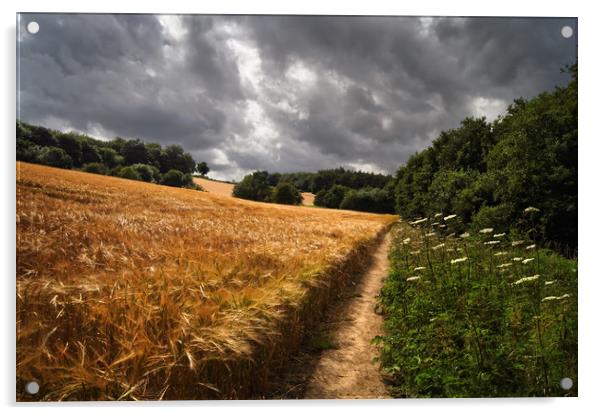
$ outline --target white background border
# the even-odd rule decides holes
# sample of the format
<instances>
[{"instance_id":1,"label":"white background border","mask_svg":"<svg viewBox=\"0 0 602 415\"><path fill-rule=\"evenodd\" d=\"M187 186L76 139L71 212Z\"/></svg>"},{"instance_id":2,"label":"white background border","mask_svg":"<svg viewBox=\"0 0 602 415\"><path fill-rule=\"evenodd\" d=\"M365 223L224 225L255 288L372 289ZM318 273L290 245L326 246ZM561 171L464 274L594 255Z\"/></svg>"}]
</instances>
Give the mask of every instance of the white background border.
<instances>
[{"instance_id":1,"label":"white background border","mask_svg":"<svg viewBox=\"0 0 602 415\"><path fill-rule=\"evenodd\" d=\"M375 0L351 1L300 0L295 3L262 0L207 2L192 3L180 0L147 0L139 3L116 0L85 2L74 0L34 1L2 1L2 35L0 62L3 89L1 118L3 130L0 171L2 176L4 198L0 204L4 223L0 252L4 272L0 310L2 310L0 395L2 404L8 412L80 413L105 414L109 411L123 413L163 414L171 407L182 413L221 413L301 414L316 411L344 411L346 415L375 410L384 413L402 413L487 414L507 414L514 411L553 414L588 413L600 410L600 355L601 281L599 257L602 233L600 227L601 172L598 166L602 160L600 127L601 73L600 56L601 26L600 15L591 2L565 1L534 2L507 0L493 2L456 0L450 1L418 1L410 2ZM275 401L148 403L102 404L16 405L14 401L15 383L15 323L15 167L15 23L17 12L91 12L257 14L340 14L494 16L549 16L578 17L579 61L579 292L579 398L555 399L456 399L384 401Z\"/></svg>"}]
</instances>

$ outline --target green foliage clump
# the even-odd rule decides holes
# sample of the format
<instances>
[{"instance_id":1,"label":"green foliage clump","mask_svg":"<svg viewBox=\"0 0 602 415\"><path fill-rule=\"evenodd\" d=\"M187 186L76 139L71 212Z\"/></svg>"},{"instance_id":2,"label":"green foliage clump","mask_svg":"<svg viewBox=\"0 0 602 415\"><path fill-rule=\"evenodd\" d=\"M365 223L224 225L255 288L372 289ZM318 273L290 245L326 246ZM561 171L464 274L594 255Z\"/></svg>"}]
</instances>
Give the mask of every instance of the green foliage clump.
<instances>
[{"instance_id":1,"label":"green foliage clump","mask_svg":"<svg viewBox=\"0 0 602 415\"><path fill-rule=\"evenodd\" d=\"M499 228L485 229L472 235L450 235L446 227L439 228L459 218L444 221L440 215L438 221L425 221L418 229L400 228L395 230L391 254L391 271L381 293L381 303L385 318L385 334L375 339L381 348L381 363L391 382L394 397L507 397L530 396L577 396L577 384L569 391L560 388L560 379L567 377L577 381L577 262L541 248L525 236L523 241L511 238ZM435 228L445 232L431 232Z\"/></svg>"},{"instance_id":2,"label":"green foliage clump","mask_svg":"<svg viewBox=\"0 0 602 415\"><path fill-rule=\"evenodd\" d=\"M54 167L71 169L73 166L73 160L69 154L61 148L55 147L43 147L40 151L37 157L37 162L46 165Z\"/></svg>"},{"instance_id":3,"label":"green foliage clump","mask_svg":"<svg viewBox=\"0 0 602 415\"><path fill-rule=\"evenodd\" d=\"M187 187L192 185L192 177L190 174L186 174L180 171L175 169L171 169L163 175L162 183L169 186L176 187Z\"/></svg>"},{"instance_id":4,"label":"green foliage clump","mask_svg":"<svg viewBox=\"0 0 602 415\"><path fill-rule=\"evenodd\" d=\"M345 193L344 197L340 204L340 209L344 209L369 212L378 213L392 213L394 209L394 203L392 195L386 189L370 188L363 188L357 190L353 189Z\"/></svg>"},{"instance_id":5,"label":"green foliage clump","mask_svg":"<svg viewBox=\"0 0 602 415\"><path fill-rule=\"evenodd\" d=\"M277 181L286 181L291 183L301 191L307 192L311 192L316 194L323 190L327 191L337 184L348 188L357 189L369 187L379 188L383 188L392 180L392 176L380 174L350 170L341 167L337 167L339 168L322 170L314 173L305 172L289 173L282 174L274 173L277 177Z\"/></svg>"},{"instance_id":6,"label":"green foliage clump","mask_svg":"<svg viewBox=\"0 0 602 415\"><path fill-rule=\"evenodd\" d=\"M270 201L274 203L294 205L298 205L302 203L302 198L301 194L298 189L294 187L291 183L285 182L279 182L272 190Z\"/></svg>"},{"instance_id":7,"label":"green foliage clump","mask_svg":"<svg viewBox=\"0 0 602 415\"><path fill-rule=\"evenodd\" d=\"M351 190L350 188L340 185L335 185L327 190L323 189L318 192L315 197L314 204L318 206L330 208L339 208L345 196L345 194Z\"/></svg>"},{"instance_id":8,"label":"green foliage clump","mask_svg":"<svg viewBox=\"0 0 602 415\"><path fill-rule=\"evenodd\" d=\"M91 173L105 175L108 173L108 168L104 164L96 162L91 162L93 163L89 163L85 164L82 168L82 171L89 173Z\"/></svg>"},{"instance_id":9,"label":"green foliage clump","mask_svg":"<svg viewBox=\"0 0 602 415\"><path fill-rule=\"evenodd\" d=\"M520 233L530 226L521 216L522 210L529 206L539 206L545 214L537 219L537 228L540 239L573 249L577 248L577 69L576 64L571 70L572 78L566 86L539 95L530 100L518 99L508 108L506 114L490 124L483 118L466 118L459 128L442 132L429 148L414 155L397 172L395 179L395 196L396 210L402 217L409 218L432 215L437 212L460 214L465 223L474 222L477 228L486 223L503 227L511 224Z\"/></svg>"},{"instance_id":10,"label":"green foliage clump","mask_svg":"<svg viewBox=\"0 0 602 415\"><path fill-rule=\"evenodd\" d=\"M142 181L149 182L159 183L162 179L159 169L157 167L146 164L138 163L131 166L131 167L138 172L140 176Z\"/></svg>"},{"instance_id":11,"label":"green foliage clump","mask_svg":"<svg viewBox=\"0 0 602 415\"><path fill-rule=\"evenodd\" d=\"M134 167L130 166L126 166L119 169L117 176L123 178L133 180L137 180L141 181L142 179L141 175L140 174Z\"/></svg>"},{"instance_id":12,"label":"green foliage clump","mask_svg":"<svg viewBox=\"0 0 602 415\"><path fill-rule=\"evenodd\" d=\"M267 181L268 177L268 172L264 171L257 171L245 176L242 181L236 184L233 189L233 196L239 198L257 201L269 201L271 190Z\"/></svg>"},{"instance_id":13,"label":"green foliage clump","mask_svg":"<svg viewBox=\"0 0 602 415\"><path fill-rule=\"evenodd\" d=\"M210 169L205 161L204 161L197 164L196 171L199 173L203 176L205 176L209 173Z\"/></svg>"}]
</instances>

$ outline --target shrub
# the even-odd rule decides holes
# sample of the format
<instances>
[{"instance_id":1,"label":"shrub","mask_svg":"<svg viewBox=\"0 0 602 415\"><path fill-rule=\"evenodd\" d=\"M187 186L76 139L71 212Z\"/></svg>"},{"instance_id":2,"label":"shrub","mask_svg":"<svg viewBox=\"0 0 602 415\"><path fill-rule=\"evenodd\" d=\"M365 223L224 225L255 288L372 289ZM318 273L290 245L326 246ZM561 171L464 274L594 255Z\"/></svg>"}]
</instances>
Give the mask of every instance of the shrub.
<instances>
[{"instance_id":1,"label":"shrub","mask_svg":"<svg viewBox=\"0 0 602 415\"><path fill-rule=\"evenodd\" d=\"M100 156L103 163L110 168L112 168L123 162L123 158L118 153L118 152L111 148L107 147L104 148L100 148L99 151Z\"/></svg>"},{"instance_id":2,"label":"shrub","mask_svg":"<svg viewBox=\"0 0 602 415\"><path fill-rule=\"evenodd\" d=\"M271 201L275 203L294 205L299 205L302 201L302 197L299 191L295 186L290 183L286 182L281 182L276 185L272 191L271 197Z\"/></svg>"},{"instance_id":3,"label":"shrub","mask_svg":"<svg viewBox=\"0 0 602 415\"><path fill-rule=\"evenodd\" d=\"M472 220L472 226L475 231L485 228L493 228L496 230L508 229L510 227L513 216L512 207L506 203L494 206L482 206L478 212L473 215Z\"/></svg>"},{"instance_id":4,"label":"shrub","mask_svg":"<svg viewBox=\"0 0 602 415\"><path fill-rule=\"evenodd\" d=\"M330 189L326 190L320 190L316 196L314 203L316 206L320 206L330 208L339 208L344 198L346 193L352 189L341 185L333 185Z\"/></svg>"},{"instance_id":5,"label":"shrub","mask_svg":"<svg viewBox=\"0 0 602 415\"><path fill-rule=\"evenodd\" d=\"M136 169L131 166L127 166L120 169L117 175L122 178L124 178L134 180L142 180L141 176Z\"/></svg>"},{"instance_id":6,"label":"shrub","mask_svg":"<svg viewBox=\"0 0 602 415\"><path fill-rule=\"evenodd\" d=\"M40 163L50 166L69 169L73 167L73 161L71 157L62 149L57 147L44 147L40 152L38 159Z\"/></svg>"},{"instance_id":7,"label":"shrub","mask_svg":"<svg viewBox=\"0 0 602 415\"><path fill-rule=\"evenodd\" d=\"M148 182L161 182L161 176L158 168L147 164L138 163L130 166L135 169L138 173L143 181Z\"/></svg>"},{"instance_id":8,"label":"shrub","mask_svg":"<svg viewBox=\"0 0 602 415\"><path fill-rule=\"evenodd\" d=\"M242 181L234 186L233 191L233 196L236 197L250 200L261 201L268 201L271 193L270 188L267 181L268 177L268 173L264 171L257 171L244 177Z\"/></svg>"},{"instance_id":9,"label":"shrub","mask_svg":"<svg viewBox=\"0 0 602 415\"><path fill-rule=\"evenodd\" d=\"M162 184L174 187L183 187L188 186L192 184L192 176L175 169L171 169L163 175Z\"/></svg>"},{"instance_id":10,"label":"shrub","mask_svg":"<svg viewBox=\"0 0 602 415\"><path fill-rule=\"evenodd\" d=\"M394 204L393 199L387 190L375 188L363 188L365 189L351 190L346 193L340 205L341 210L342 209L354 210L377 213L392 213L394 210Z\"/></svg>"},{"instance_id":11,"label":"shrub","mask_svg":"<svg viewBox=\"0 0 602 415\"><path fill-rule=\"evenodd\" d=\"M89 173L99 174L106 175L108 171L107 167L104 164L96 162L92 162L92 163L85 164L82 169L82 171Z\"/></svg>"}]
</instances>

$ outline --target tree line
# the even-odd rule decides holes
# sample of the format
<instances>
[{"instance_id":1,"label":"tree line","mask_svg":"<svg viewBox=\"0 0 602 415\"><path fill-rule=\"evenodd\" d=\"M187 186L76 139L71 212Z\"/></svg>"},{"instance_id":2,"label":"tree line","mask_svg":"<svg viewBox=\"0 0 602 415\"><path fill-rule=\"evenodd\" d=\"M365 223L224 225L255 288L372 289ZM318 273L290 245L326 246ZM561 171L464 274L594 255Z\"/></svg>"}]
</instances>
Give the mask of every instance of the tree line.
<instances>
[{"instance_id":1,"label":"tree line","mask_svg":"<svg viewBox=\"0 0 602 415\"><path fill-rule=\"evenodd\" d=\"M147 143L137 139L125 139L118 137L109 141L102 141L77 132L62 132L18 121L16 125L16 160L42 164L65 169L77 169L91 173L102 174L178 187L200 188L192 181L192 174L197 171L204 176L210 171L205 161L197 164L190 153L185 152L180 145L168 145L164 147L156 143Z\"/></svg>"},{"instance_id":2,"label":"tree line","mask_svg":"<svg viewBox=\"0 0 602 415\"><path fill-rule=\"evenodd\" d=\"M395 207L400 216L410 219L432 216L438 213L458 215L467 226L475 230L491 227L500 230L530 231L544 240L556 244L557 248L577 248L577 65L570 68L571 79L568 85L541 94L529 100L517 98L504 115L490 123L483 118L466 118L458 128L442 132L430 147L412 156L397 172L395 179ZM531 206L539 208L542 213L535 223L528 222L522 213L524 209Z\"/></svg>"},{"instance_id":3,"label":"tree line","mask_svg":"<svg viewBox=\"0 0 602 415\"><path fill-rule=\"evenodd\" d=\"M322 207L355 210L380 213L394 213L394 195L393 176L349 170L340 167L335 169L323 170L313 173L306 172L290 173L270 173L266 171L257 171L245 176L241 182L237 183L233 190L233 196L251 200L288 204L300 204L302 200L301 192L311 192L316 193L314 204Z\"/></svg>"}]
</instances>

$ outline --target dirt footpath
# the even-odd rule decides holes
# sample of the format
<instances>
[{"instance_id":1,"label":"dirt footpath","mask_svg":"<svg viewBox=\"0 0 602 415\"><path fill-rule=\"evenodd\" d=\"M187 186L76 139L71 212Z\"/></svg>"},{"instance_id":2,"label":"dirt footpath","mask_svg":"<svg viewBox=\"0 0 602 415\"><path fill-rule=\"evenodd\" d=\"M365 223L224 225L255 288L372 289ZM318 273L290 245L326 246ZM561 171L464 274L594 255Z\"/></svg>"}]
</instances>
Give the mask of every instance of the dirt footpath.
<instances>
[{"instance_id":1,"label":"dirt footpath","mask_svg":"<svg viewBox=\"0 0 602 415\"><path fill-rule=\"evenodd\" d=\"M378 355L378 349L370 342L375 336L381 334L382 326L382 317L375 313L376 297L379 293L389 268L388 254L390 245L390 234L387 234L375 252L372 264L358 283L350 300L334 313L330 325L332 342L338 347L322 352L313 372L310 376L305 391L304 398L309 399L390 398L379 373L378 363L372 363L372 359Z\"/></svg>"}]
</instances>

